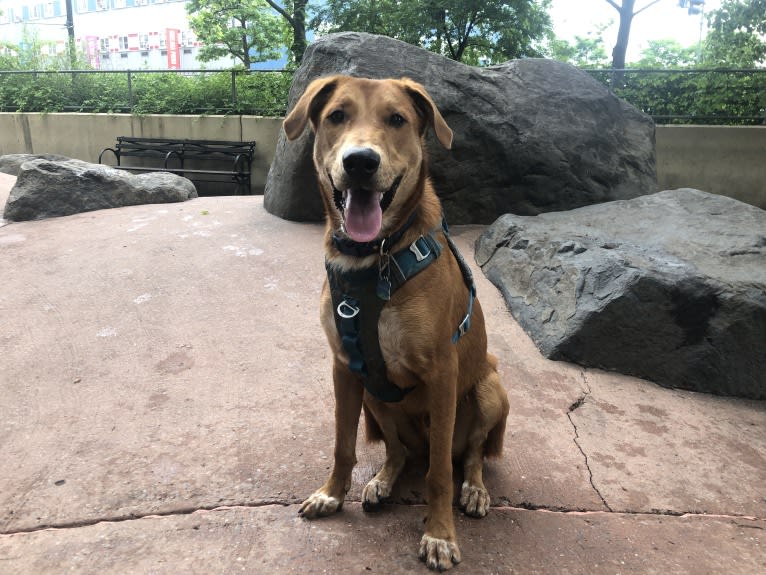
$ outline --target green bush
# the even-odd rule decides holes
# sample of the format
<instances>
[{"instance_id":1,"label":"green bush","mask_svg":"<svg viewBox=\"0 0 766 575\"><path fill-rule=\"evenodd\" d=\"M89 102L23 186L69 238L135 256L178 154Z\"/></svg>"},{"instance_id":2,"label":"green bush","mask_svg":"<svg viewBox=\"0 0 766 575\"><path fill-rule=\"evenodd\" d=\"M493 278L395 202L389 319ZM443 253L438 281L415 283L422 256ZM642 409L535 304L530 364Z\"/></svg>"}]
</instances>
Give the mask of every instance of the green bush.
<instances>
[{"instance_id":1,"label":"green bush","mask_svg":"<svg viewBox=\"0 0 766 575\"><path fill-rule=\"evenodd\" d=\"M284 115L287 107L287 96L292 77L291 72L250 72L240 70L234 71L190 72L146 72L142 71L120 72L16 72L0 71L0 111L45 112L79 111L84 112L131 112L137 114L200 114L223 115L227 114Z\"/></svg>"},{"instance_id":2,"label":"green bush","mask_svg":"<svg viewBox=\"0 0 766 575\"><path fill-rule=\"evenodd\" d=\"M288 94L293 75L287 71L236 71L170 72L131 71L25 72L0 71L0 111L41 112L77 111L102 113L129 112L136 114L249 114L267 116L282 116L286 113ZM654 118L657 123L760 124L765 123L766 93L766 70L744 70L626 71L618 75L610 70L588 70L588 73L612 89L614 93Z\"/></svg>"},{"instance_id":3,"label":"green bush","mask_svg":"<svg viewBox=\"0 0 766 575\"><path fill-rule=\"evenodd\" d=\"M612 89L615 94L654 118L657 123L720 124L756 125L766 123L766 71L756 70L700 70L691 69L686 71L626 71L618 77L610 70L587 70L591 75Z\"/></svg>"}]
</instances>

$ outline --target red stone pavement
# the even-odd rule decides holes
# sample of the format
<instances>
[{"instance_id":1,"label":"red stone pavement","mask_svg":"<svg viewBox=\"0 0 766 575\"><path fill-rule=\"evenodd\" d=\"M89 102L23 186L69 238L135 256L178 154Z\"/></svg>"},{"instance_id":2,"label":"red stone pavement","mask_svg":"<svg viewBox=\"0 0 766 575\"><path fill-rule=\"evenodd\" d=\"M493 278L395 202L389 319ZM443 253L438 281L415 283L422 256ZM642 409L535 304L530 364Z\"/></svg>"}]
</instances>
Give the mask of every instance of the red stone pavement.
<instances>
[{"instance_id":1,"label":"red stone pavement","mask_svg":"<svg viewBox=\"0 0 766 575\"><path fill-rule=\"evenodd\" d=\"M382 463L382 448L359 442L354 484L342 513L310 522L297 517L299 502L323 482L332 460L333 407L330 359L316 310L323 276L322 226L287 222L265 213L261 197L206 197L179 204L138 206L0 226L0 545L0 574L426 573L416 554L425 510L422 468L408 468L390 503L373 515L361 511L360 489ZM500 295L474 265L489 334L511 402L504 457L486 464L486 482L493 499L489 516L475 521L454 510L463 560L454 573L766 574L766 403L664 389L646 381L544 359L507 311ZM456 227L455 239L471 263L478 227ZM0 206L14 179L0 173Z\"/></svg>"}]
</instances>

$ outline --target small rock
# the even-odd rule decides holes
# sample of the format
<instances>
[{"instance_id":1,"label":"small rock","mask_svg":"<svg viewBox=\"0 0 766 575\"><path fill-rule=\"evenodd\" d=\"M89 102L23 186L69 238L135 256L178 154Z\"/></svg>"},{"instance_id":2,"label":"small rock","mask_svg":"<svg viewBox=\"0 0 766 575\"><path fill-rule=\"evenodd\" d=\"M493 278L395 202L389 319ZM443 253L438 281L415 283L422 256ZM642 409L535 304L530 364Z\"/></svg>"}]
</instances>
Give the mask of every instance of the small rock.
<instances>
[{"instance_id":1,"label":"small rock","mask_svg":"<svg viewBox=\"0 0 766 575\"><path fill-rule=\"evenodd\" d=\"M171 173L157 172L134 175L126 171L73 159L62 161L53 161L42 159L35 159L22 163L16 182L11 191L4 212L4 218L13 221L36 220L102 209L142 204L178 202L197 197L197 192L192 181Z\"/></svg>"}]
</instances>

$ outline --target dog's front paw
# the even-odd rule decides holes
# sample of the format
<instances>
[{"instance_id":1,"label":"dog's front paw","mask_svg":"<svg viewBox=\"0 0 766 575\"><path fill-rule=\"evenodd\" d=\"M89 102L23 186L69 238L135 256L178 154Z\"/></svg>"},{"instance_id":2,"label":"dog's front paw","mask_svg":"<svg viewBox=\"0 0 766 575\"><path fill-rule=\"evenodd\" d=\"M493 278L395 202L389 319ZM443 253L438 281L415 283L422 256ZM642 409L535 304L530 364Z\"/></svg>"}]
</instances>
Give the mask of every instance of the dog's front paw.
<instances>
[{"instance_id":1,"label":"dog's front paw","mask_svg":"<svg viewBox=\"0 0 766 575\"><path fill-rule=\"evenodd\" d=\"M466 515L479 518L486 516L488 510L490 505L490 497L488 491L482 486L473 485L466 481L462 486L460 499L460 503L463 508Z\"/></svg>"},{"instance_id":2,"label":"dog's front paw","mask_svg":"<svg viewBox=\"0 0 766 575\"><path fill-rule=\"evenodd\" d=\"M314 493L302 503L298 513L303 517L309 519L329 515L342 509L343 500L327 495L320 489Z\"/></svg>"},{"instance_id":3,"label":"dog's front paw","mask_svg":"<svg viewBox=\"0 0 766 575\"><path fill-rule=\"evenodd\" d=\"M424 534L421 540L419 554L420 559L426 562L426 565L430 568L441 572L450 568L461 561L461 557L459 549L456 543L448 540L440 539Z\"/></svg>"},{"instance_id":4,"label":"dog's front paw","mask_svg":"<svg viewBox=\"0 0 766 575\"><path fill-rule=\"evenodd\" d=\"M390 496L391 487L387 482L374 478L365 485L362 495L362 503L364 511L373 511L377 509L384 500Z\"/></svg>"}]
</instances>

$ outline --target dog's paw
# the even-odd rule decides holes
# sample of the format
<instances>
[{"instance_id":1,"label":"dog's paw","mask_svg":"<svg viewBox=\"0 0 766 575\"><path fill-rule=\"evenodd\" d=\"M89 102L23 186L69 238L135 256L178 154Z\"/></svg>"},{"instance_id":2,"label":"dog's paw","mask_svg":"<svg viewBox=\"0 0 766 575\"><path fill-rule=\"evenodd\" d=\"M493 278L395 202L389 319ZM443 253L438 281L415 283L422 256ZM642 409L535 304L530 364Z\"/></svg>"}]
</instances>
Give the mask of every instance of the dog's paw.
<instances>
[{"instance_id":1,"label":"dog's paw","mask_svg":"<svg viewBox=\"0 0 766 575\"><path fill-rule=\"evenodd\" d=\"M440 539L424 534L421 540L419 554L420 559L424 561L429 568L438 571L445 571L461 561L461 555L457 544L448 540Z\"/></svg>"},{"instance_id":2,"label":"dog's paw","mask_svg":"<svg viewBox=\"0 0 766 575\"><path fill-rule=\"evenodd\" d=\"M373 511L377 510L383 501L390 496L391 487L387 482L374 478L364 487L362 495L362 503L364 511Z\"/></svg>"},{"instance_id":3,"label":"dog's paw","mask_svg":"<svg viewBox=\"0 0 766 575\"><path fill-rule=\"evenodd\" d=\"M486 516L488 510L490 505L490 497L488 491L482 486L478 486L471 484L466 481L462 485L460 500L461 507L463 507L465 514L474 517L480 518Z\"/></svg>"},{"instance_id":4,"label":"dog's paw","mask_svg":"<svg viewBox=\"0 0 766 575\"><path fill-rule=\"evenodd\" d=\"M303 502L298 512L303 517L309 519L329 515L341 509L343 501L335 497L329 496L320 490L314 493Z\"/></svg>"}]
</instances>

